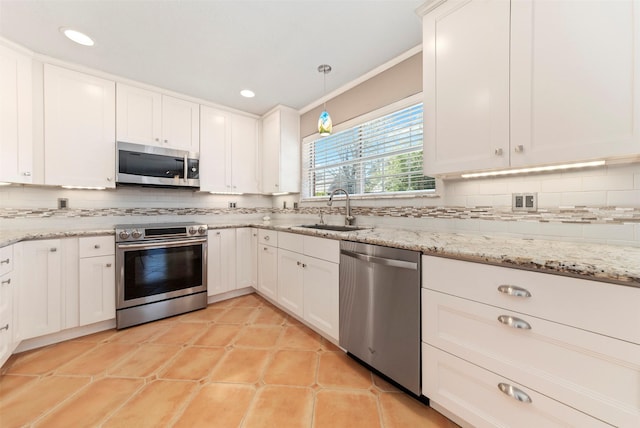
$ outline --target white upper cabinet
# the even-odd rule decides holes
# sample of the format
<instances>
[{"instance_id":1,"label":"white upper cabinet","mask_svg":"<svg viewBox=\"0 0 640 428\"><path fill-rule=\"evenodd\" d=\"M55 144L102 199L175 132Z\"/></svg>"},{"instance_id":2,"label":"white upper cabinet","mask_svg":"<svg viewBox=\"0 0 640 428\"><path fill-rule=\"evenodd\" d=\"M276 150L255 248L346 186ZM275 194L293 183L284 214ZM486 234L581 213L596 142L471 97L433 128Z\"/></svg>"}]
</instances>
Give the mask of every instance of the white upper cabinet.
<instances>
[{"instance_id":1,"label":"white upper cabinet","mask_svg":"<svg viewBox=\"0 0 640 428\"><path fill-rule=\"evenodd\" d=\"M117 140L138 144L161 145L162 129L161 125L162 115L162 99L161 94L151 91L118 83L117 86L117 105L116 109L117 115L116 126Z\"/></svg>"},{"instance_id":2,"label":"white upper cabinet","mask_svg":"<svg viewBox=\"0 0 640 428\"><path fill-rule=\"evenodd\" d=\"M640 75L637 64L640 59L640 2L633 0L608 1L604 0L584 1L556 0L545 1L465 0L449 0L440 6L426 10L423 23L425 175L455 174L468 171L549 164L640 154L640 88L636 80Z\"/></svg>"},{"instance_id":3,"label":"white upper cabinet","mask_svg":"<svg viewBox=\"0 0 640 428\"><path fill-rule=\"evenodd\" d=\"M300 193L300 149L299 126L299 115L297 111L288 107L280 106L262 118L262 192L267 193L278 193L283 192Z\"/></svg>"},{"instance_id":4,"label":"white upper cabinet","mask_svg":"<svg viewBox=\"0 0 640 428\"><path fill-rule=\"evenodd\" d=\"M570 1L527 1L512 1L511 8L511 166L590 159L640 153L640 59L640 2L628 0Z\"/></svg>"},{"instance_id":5,"label":"white upper cabinet","mask_svg":"<svg viewBox=\"0 0 640 428\"><path fill-rule=\"evenodd\" d=\"M199 152L199 105L195 103L165 95L152 91L118 83L117 88L117 137L118 141L159 146L195 152Z\"/></svg>"},{"instance_id":6,"label":"white upper cabinet","mask_svg":"<svg viewBox=\"0 0 640 428\"><path fill-rule=\"evenodd\" d=\"M200 189L204 191L219 192L250 193L259 193L259 183L257 171L257 157L258 123L256 119L201 105L200 130Z\"/></svg>"},{"instance_id":7,"label":"white upper cabinet","mask_svg":"<svg viewBox=\"0 0 640 428\"><path fill-rule=\"evenodd\" d=\"M115 187L115 82L52 65L44 64L44 138L45 184L100 187Z\"/></svg>"},{"instance_id":8,"label":"white upper cabinet","mask_svg":"<svg viewBox=\"0 0 640 428\"><path fill-rule=\"evenodd\" d=\"M33 169L33 135L32 128L33 124L32 113L32 63L31 58L0 45L0 181L19 183L32 183Z\"/></svg>"},{"instance_id":9,"label":"white upper cabinet","mask_svg":"<svg viewBox=\"0 0 640 428\"><path fill-rule=\"evenodd\" d=\"M472 1L450 0L424 17L423 24L424 40L423 47L424 77L423 85L424 99L424 172L429 175L477 169L501 168L509 166L509 2L504 0Z\"/></svg>"}]
</instances>

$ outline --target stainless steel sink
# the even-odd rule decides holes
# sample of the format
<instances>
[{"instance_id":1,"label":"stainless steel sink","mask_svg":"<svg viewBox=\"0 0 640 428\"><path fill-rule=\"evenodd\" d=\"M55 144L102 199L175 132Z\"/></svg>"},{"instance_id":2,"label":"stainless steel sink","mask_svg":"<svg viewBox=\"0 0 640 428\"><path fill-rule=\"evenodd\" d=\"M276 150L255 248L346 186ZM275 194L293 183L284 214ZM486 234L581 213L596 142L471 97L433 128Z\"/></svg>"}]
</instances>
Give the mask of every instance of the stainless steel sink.
<instances>
[{"instance_id":1,"label":"stainless steel sink","mask_svg":"<svg viewBox=\"0 0 640 428\"><path fill-rule=\"evenodd\" d=\"M339 232L349 231L353 231L365 229L364 227L341 225L315 224L314 224L312 225L301 225L300 227L320 230L341 231Z\"/></svg>"}]
</instances>

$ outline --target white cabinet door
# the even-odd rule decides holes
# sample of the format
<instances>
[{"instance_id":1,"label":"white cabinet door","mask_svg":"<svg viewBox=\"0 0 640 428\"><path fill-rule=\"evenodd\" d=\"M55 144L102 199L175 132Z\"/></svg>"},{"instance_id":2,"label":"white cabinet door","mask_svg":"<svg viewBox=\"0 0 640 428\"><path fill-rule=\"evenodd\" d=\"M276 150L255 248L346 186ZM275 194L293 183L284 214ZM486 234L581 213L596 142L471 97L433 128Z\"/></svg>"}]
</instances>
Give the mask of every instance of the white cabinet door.
<instances>
[{"instance_id":1,"label":"white cabinet door","mask_svg":"<svg viewBox=\"0 0 640 428\"><path fill-rule=\"evenodd\" d=\"M258 249L258 290L267 297L277 302L278 261L277 254L277 248L269 245L260 245Z\"/></svg>"},{"instance_id":2,"label":"white cabinet door","mask_svg":"<svg viewBox=\"0 0 640 428\"><path fill-rule=\"evenodd\" d=\"M0 277L0 368L13 352L13 339L15 326L14 323L14 309L13 290L17 286L13 273L8 273Z\"/></svg>"},{"instance_id":3,"label":"white cabinet door","mask_svg":"<svg viewBox=\"0 0 640 428\"><path fill-rule=\"evenodd\" d=\"M201 106L200 129L200 190L204 191L217 192L232 192L231 147L231 113L206 106Z\"/></svg>"},{"instance_id":4,"label":"white cabinet door","mask_svg":"<svg viewBox=\"0 0 640 428\"><path fill-rule=\"evenodd\" d=\"M33 168L32 93L32 62L30 58L0 45L0 181L20 183L32 183Z\"/></svg>"},{"instance_id":5,"label":"white cabinet door","mask_svg":"<svg viewBox=\"0 0 640 428\"><path fill-rule=\"evenodd\" d=\"M44 64L44 116L45 170L45 184L99 187L115 187L115 82L51 65Z\"/></svg>"},{"instance_id":6,"label":"white cabinet door","mask_svg":"<svg viewBox=\"0 0 640 428\"><path fill-rule=\"evenodd\" d=\"M243 193L259 193L259 180L257 171L258 137L258 122L256 119L239 115L233 115L231 125L231 153L232 191Z\"/></svg>"},{"instance_id":7,"label":"white cabinet door","mask_svg":"<svg viewBox=\"0 0 640 428\"><path fill-rule=\"evenodd\" d=\"M224 229L220 230L210 230L208 233L208 258L207 279L208 295L210 296L236 289L236 242L235 229Z\"/></svg>"},{"instance_id":8,"label":"white cabinet door","mask_svg":"<svg viewBox=\"0 0 640 428\"><path fill-rule=\"evenodd\" d=\"M195 152L199 152L199 105L195 103L164 95L162 97L162 139L163 147L168 147Z\"/></svg>"},{"instance_id":9,"label":"white cabinet door","mask_svg":"<svg viewBox=\"0 0 640 428\"><path fill-rule=\"evenodd\" d=\"M338 284L339 278L339 264L309 257L305 257L303 269L304 275L304 319L309 323L335 340L339 341L339 288Z\"/></svg>"},{"instance_id":10,"label":"white cabinet door","mask_svg":"<svg viewBox=\"0 0 640 428\"><path fill-rule=\"evenodd\" d=\"M61 240L43 240L39 241L30 241L21 243L21 256L17 257L21 281L18 312L19 320L20 336L23 340L59 331L61 327L62 295L62 249Z\"/></svg>"},{"instance_id":11,"label":"white cabinet door","mask_svg":"<svg viewBox=\"0 0 640 428\"><path fill-rule=\"evenodd\" d=\"M297 315L303 318L304 289L303 282L304 280L303 261L305 257L301 254L280 248L278 248L278 291L277 295L278 301L282 306Z\"/></svg>"},{"instance_id":12,"label":"white cabinet door","mask_svg":"<svg viewBox=\"0 0 640 428\"><path fill-rule=\"evenodd\" d=\"M621 155L640 152L640 89L639 85L640 37L640 2L631 0L611 1L607 0L581 1L560 0L542 1L525 0L511 2L511 165L515 166L555 162L563 162ZM514 150L520 144L523 150Z\"/></svg>"},{"instance_id":13,"label":"white cabinet door","mask_svg":"<svg viewBox=\"0 0 640 428\"><path fill-rule=\"evenodd\" d=\"M106 256L82 258L79 262L79 322L81 326L97 322L115 318L115 256L111 255Z\"/></svg>"},{"instance_id":14,"label":"white cabinet door","mask_svg":"<svg viewBox=\"0 0 640 428\"><path fill-rule=\"evenodd\" d=\"M262 193L295 192L300 192L300 159L299 116L297 111L288 107L280 106L274 111L263 117L262 126Z\"/></svg>"},{"instance_id":15,"label":"white cabinet door","mask_svg":"<svg viewBox=\"0 0 640 428\"><path fill-rule=\"evenodd\" d=\"M117 140L132 143L161 146L162 97L159 93L119 83L117 85L117 125L116 130Z\"/></svg>"},{"instance_id":16,"label":"white cabinet door","mask_svg":"<svg viewBox=\"0 0 640 428\"><path fill-rule=\"evenodd\" d=\"M236 231L236 281L238 289L248 287L257 287L257 231L252 228L238 228Z\"/></svg>"},{"instance_id":17,"label":"white cabinet door","mask_svg":"<svg viewBox=\"0 0 640 428\"><path fill-rule=\"evenodd\" d=\"M504 0L450 0L427 15L423 18L424 108L424 174L429 175L469 170L505 167L509 165L509 31L510 3Z\"/></svg>"}]
</instances>

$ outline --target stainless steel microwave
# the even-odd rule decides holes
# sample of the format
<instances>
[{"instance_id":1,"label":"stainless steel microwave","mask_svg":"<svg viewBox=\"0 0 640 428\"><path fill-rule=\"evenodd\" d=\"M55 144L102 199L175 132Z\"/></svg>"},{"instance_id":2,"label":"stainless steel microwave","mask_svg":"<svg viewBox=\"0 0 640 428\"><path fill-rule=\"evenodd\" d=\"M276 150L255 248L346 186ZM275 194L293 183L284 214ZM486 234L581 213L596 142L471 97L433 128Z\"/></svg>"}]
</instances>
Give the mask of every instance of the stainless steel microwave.
<instances>
[{"instance_id":1,"label":"stainless steel microwave","mask_svg":"<svg viewBox=\"0 0 640 428\"><path fill-rule=\"evenodd\" d=\"M117 177L116 182L122 184L133 184L153 186L199 188L199 154L191 152L173 149L122 142L117 142L117 152L116 161Z\"/></svg>"}]
</instances>

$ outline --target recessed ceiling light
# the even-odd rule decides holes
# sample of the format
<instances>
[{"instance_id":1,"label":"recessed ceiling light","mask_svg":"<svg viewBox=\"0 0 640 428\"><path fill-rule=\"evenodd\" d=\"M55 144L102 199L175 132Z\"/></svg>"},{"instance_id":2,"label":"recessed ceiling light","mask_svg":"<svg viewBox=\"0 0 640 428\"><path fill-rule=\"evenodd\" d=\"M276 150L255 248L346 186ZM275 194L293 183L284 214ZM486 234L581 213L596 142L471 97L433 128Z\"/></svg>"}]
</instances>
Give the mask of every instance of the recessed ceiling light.
<instances>
[{"instance_id":1,"label":"recessed ceiling light","mask_svg":"<svg viewBox=\"0 0 640 428\"><path fill-rule=\"evenodd\" d=\"M256 94L252 91L248 89L245 89L240 92L240 94L244 97L249 98L253 98L255 95Z\"/></svg>"},{"instance_id":2,"label":"recessed ceiling light","mask_svg":"<svg viewBox=\"0 0 640 428\"><path fill-rule=\"evenodd\" d=\"M69 28L63 27L59 29L66 37L75 42L82 45L87 46L94 46L94 41L90 37L83 33L76 30Z\"/></svg>"}]
</instances>

